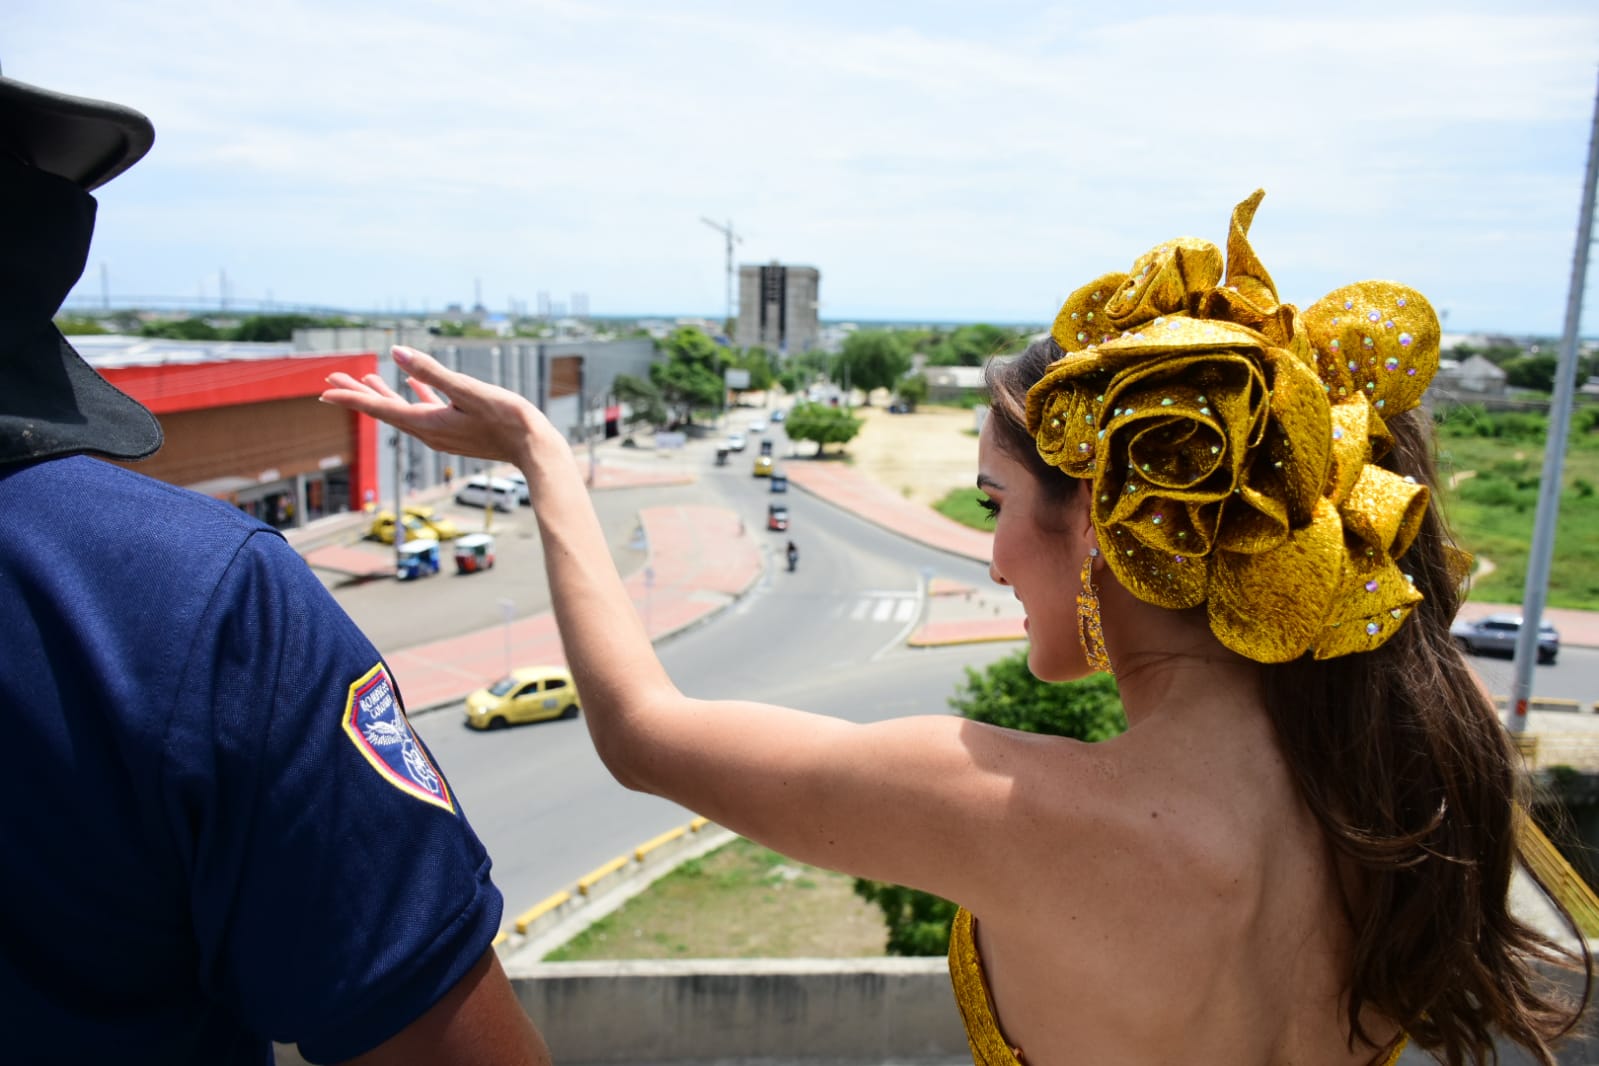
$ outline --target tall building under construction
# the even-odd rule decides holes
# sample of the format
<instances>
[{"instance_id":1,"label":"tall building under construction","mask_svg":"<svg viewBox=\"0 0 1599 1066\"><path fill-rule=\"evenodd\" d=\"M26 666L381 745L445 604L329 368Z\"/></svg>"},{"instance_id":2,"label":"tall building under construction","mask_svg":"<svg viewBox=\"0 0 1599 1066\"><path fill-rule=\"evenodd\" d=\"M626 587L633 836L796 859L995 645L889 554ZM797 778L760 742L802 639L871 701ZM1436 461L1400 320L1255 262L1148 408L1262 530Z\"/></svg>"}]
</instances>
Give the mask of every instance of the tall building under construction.
<instances>
[{"instance_id":1,"label":"tall building under construction","mask_svg":"<svg viewBox=\"0 0 1599 1066\"><path fill-rule=\"evenodd\" d=\"M741 265L739 269L739 301L734 343L741 348L760 347L777 354L796 354L819 346L819 271L814 267L781 264L775 261L764 265Z\"/></svg>"}]
</instances>

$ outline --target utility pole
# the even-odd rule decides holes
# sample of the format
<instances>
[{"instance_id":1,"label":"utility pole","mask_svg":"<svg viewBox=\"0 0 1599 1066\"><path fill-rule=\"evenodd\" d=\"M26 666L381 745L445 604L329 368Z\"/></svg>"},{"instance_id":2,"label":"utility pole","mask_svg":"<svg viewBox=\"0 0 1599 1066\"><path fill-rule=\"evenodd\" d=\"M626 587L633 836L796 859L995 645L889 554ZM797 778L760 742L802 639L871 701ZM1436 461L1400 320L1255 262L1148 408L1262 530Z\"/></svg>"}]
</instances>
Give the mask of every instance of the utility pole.
<instances>
[{"instance_id":1,"label":"utility pole","mask_svg":"<svg viewBox=\"0 0 1599 1066\"><path fill-rule=\"evenodd\" d=\"M702 216L700 221L724 235L726 250L726 297L724 327L728 334L730 342L734 323L733 305L734 243L742 243L742 237L736 233L730 220L724 225Z\"/></svg>"},{"instance_id":2,"label":"utility pole","mask_svg":"<svg viewBox=\"0 0 1599 1066\"><path fill-rule=\"evenodd\" d=\"M1514 673L1507 726L1513 734L1520 734L1527 728L1527 710L1538 646L1538 632L1546 596L1559 507L1561 478L1575 388L1577 339L1579 331L1589 251L1593 238L1593 212L1599 168L1599 93L1596 93L1594 114L1564 327L1549 418L1549 425L1535 525L1524 590L1521 625L1514 652Z\"/></svg>"}]
</instances>

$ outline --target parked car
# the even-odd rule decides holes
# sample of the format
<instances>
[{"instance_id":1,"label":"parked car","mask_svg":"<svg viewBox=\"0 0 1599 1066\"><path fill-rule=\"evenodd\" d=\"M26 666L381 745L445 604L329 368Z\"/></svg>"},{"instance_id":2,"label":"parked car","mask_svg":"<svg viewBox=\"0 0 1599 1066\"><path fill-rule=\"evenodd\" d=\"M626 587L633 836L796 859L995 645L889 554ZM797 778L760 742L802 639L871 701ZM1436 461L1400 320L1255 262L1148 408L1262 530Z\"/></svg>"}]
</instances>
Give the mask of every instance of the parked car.
<instances>
[{"instance_id":1,"label":"parked car","mask_svg":"<svg viewBox=\"0 0 1599 1066\"><path fill-rule=\"evenodd\" d=\"M1451 635L1464 650L1473 654L1494 653L1508 655L1513 654L1522 624L1520 615L1498 614L1470 620L1458 620L1451 626ZM1551 624L1544 622L1539 626L1537 659L1538 663L1553 664L1557 659L1560 641L1558 632Z\"/></svg>"},{"instance_id":2,"label":"parked car","mask_svg":"<svg viewBox=\"0 0 1599 1066\"><path fill-rule=\"evenodd\" d=\"M531 506L529 488L525 476L518 471L505 475L504 480L509 481L515 488L517 502L523 506Z\"/></svg>"},{"instance_id":3,"label":"parked car","mask_svg":"<svg viewBox=\"0 0 1599 1066\"><path fill-rule=\"evenodd\" d=\"M789 512L787 506L783 504L771 504L768 508L767 530L772 531L787 531L789 527Z\"/></svg>"},{"instance_id":4,"label":"parked car","mask_svg":"<svg viewBox=\"0 0 1599 1066\"><path fill-rule=\"evenodd\" d=\"M395 540L395 518L392 511L384 510L376 513L369 527L367 536L386 544L392 544ZM421 518L410 513L410 508L406 508L405 537L407 541L416 540L439 540L438 533Z\"/></svg>"},{"instance_id":5,"label":"parked car","mask_svg":"<svg viewBox=\"0 0 1599 1066\"><path fill-rule=\"evenodd\" d=\"M498 729L513 724L559 718L574 718L580 711L579 695L569 672L563 668L543 666L517 669L487 688L479 689L467 697L465 710L466 724L474 729Z\"/></svg>"},{"instance_id":6,"label":"parked car","mask_svg":"<svg viewBox=\"0 0 1599 1066\"><path fill-rule=\"evenodd\" d=\"M434 533L437 538L442 541L455 539L460 536L461 531L454 521L432 507L423 505L406 505L403 510L408 518L415 518ZM408 523L408 537L410 528Z\"/></svg>"},{"instance_id":7,"label":"parked car","mask_svg":"<svg viewBox=\"0 0 1599 1066\"><path fill-rule=\"evenodd\" d=\"M746 439L744 434L736 432L728 434L725 443L726 447L731 451L743 451L746 446Z\"/></svg>"},{"instance_id":8,"label":"parked car","mask_svg":"<svg viewBox=\"0 0 1599 1066\"><path fill-rule=\"evenodd\" d=\"M511 512L518 503L518 488L513 482L502 478L491 478L482 474L472 476L458 489L454 497L456 502L463 505L481 508L492 506L496 511Z\"/></svg>"},{"instance_id":9,"label":"parked car","mask_svg":"<svg viewBox=\"0 0 1599 1066\"><path fill-rule=\"evenodd\" d=\"M756 457L753 466L753 476L758 477L767 477L771 476L774 466L771 456L762 454Z\"/></svg>"}]
</instances>

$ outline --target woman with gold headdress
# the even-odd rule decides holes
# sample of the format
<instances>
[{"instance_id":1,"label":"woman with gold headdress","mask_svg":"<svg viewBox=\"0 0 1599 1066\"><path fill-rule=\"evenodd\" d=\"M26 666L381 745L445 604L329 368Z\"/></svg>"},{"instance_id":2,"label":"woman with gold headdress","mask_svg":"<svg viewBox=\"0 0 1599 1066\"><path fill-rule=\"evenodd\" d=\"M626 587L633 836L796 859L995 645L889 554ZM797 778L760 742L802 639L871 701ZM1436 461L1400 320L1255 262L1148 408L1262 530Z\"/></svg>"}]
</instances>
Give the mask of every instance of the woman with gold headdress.
<instances>
[{"instance_id":1,"label":"woman with gold headdress","mask_svg":"<svg viewBox=\"0 0 1599 1066\"><path fill-rule=\"evenodd\" d=\"M525 472L538 516L558 623L598 752L623 785L663 795L797 859L958 900L949 964L975 1059L981 1065L1098 1063L1357 1064L1393 1062L1407 1040L1451 1062L1487 1059L1497 1031L1551 1064L1548 1044L1574 1017L1534 978L1532 963L1561 952L1508 911L1518 815L1516 761L1502 727L1447 634L1466 567L1431 503L1427 421L1414 410L1438 363L1438 319L1421 294L1391 283L1358 282L1299 311L1282 302L1246 239L1260 192L1235 209L1226 251L1185 237L1073 292L1046 340L988 373L993 406L981 437L977 481L996 520L991 575L1025 606L1033 674L1054 681L1113 671L1131 728L1095 746L934 715L861 725L784 708L683 696L660 666L619 581L568 446L527 400L443 368L422 353L395 349L421 400L408 404L377 378L332 377L326 399L386 420L442 451L514 462Z\"/></svg>"}]
</instances>

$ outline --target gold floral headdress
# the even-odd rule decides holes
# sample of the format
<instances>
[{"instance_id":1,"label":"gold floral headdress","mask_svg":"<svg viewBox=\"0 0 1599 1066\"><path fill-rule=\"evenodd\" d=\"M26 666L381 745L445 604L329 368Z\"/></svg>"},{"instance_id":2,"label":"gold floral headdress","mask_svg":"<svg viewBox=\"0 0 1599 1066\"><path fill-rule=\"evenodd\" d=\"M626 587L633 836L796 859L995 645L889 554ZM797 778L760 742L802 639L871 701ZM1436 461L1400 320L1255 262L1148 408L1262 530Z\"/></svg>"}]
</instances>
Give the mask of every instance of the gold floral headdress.
<instances>
[{"instance_id":1,"label":"gold floral headdress","mask_svg":"<svg viewBox=\"0 0 1599 1066\"><path fill-rule=\"evenodd\" d=\"M1110 273L1071 294L1058 315L1051 334L1065 353L1029 392L1027 417L1041 457L1070 476L1092 480L1094 523L1106 561L1122 585L1144 602L1174 609L1207 605L1210 628L1225 646L1259 662L1334 657L1379 647L1423 598L1397 564L1418 531L1430 498L1427 487L1375 465L1393 444L1385 419L1416 407L1438 366L1439 328L1436 314L1422 294L1396 283L1365 281L1336 290L1301 312L1279 301L1274 284L1247 241L1248 228L1265 192L1258 190L1233 211L1225 267L1215 245L1189 237L1167 242L1138 258L1130 274Z\"/></svg>"}]
</instances>

